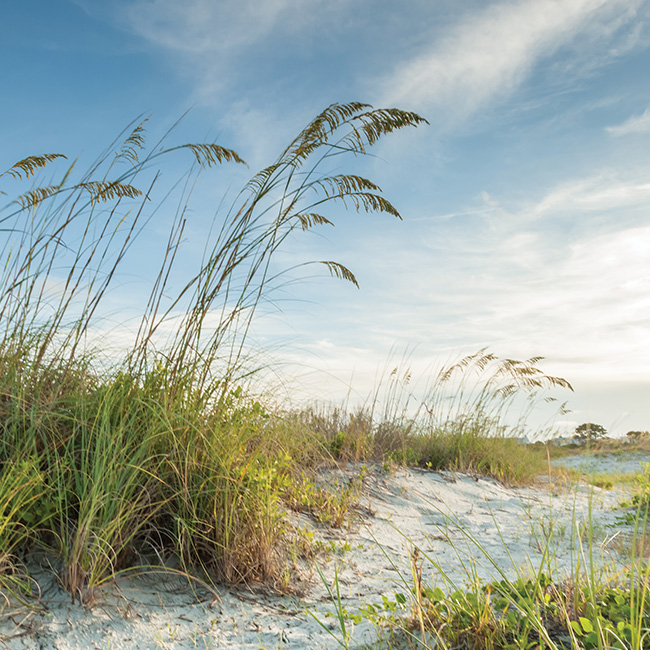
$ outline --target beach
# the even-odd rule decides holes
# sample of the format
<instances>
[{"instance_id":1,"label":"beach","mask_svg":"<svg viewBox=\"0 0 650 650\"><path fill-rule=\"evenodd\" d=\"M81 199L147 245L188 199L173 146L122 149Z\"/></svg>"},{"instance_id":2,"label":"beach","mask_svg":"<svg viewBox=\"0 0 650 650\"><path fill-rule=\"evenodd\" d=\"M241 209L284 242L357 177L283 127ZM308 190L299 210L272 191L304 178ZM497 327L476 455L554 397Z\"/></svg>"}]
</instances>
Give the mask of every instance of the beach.
<instances>
[{"instance_id":1,"label":"beach","mask_svg":"<svg viewBox=\"0 0 650 650\"><path fill-rule=\"evenodd\" d=\"M620 530L609 527L620 513L614 510L625 495L621 489L604 490L580 483L572 487L554 485L542 476L534 487L508 487L492 479L449 472L433 472L410 468L392 468L390 472L376 466L366 471L352 523L337 530L314 522L306 513L292 513L293 523L311 532L323 550L312 562L297 568L301 577L296 594L281 594L259 585L246 588L212 587L208 589L173 571L154 571L119 579L103 588L98 602L91 608L74 603L58 584L53 571L35 561L30 569L42 592L35 608L5 607L0 625L4 647L14 650L33 648L68 650L87 648L243 648L335 648L346 642L362 645L375 642L382 631L364 617L357 626L349 617L343 630L337 614L337 587L341 605L349 615L370 604L394 602L396 594L408 595L413 583L413 567L421 567L423 584L450 591L478 580L485 582L534 574L541 570L553 576L570 575L589 551L577 539L577 531L589 517L596 532L591 549L597 565L625 562L616 552ZM589 467L614 468L616 459L594 456L588 459ZM332 472L332 479L342 480L356 472L352 467ZM641 459L619 457L619 462L640 463ZM575 467L579 460L557 461Z\"/></svg>"}]
</instances>

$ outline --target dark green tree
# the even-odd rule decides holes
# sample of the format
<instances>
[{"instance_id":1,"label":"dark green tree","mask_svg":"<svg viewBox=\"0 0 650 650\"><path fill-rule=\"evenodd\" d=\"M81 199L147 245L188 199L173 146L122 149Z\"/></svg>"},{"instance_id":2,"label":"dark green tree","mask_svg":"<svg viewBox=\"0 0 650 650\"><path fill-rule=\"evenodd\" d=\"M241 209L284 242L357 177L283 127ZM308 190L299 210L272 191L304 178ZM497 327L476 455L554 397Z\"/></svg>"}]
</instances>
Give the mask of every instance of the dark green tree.
<instances>
[{"instance_id":1,"label":"dark green tree","mask_svg":"<svg viewBox=\"0 0 650 650\"><path fill-rule=\"evenodd\" d=\"M626 437L632 440L638 440L645 437L650 436L650 432L646 431L641 431L633 430L635 431L631 431L627 432Z\"/></svg>"},{"instance_id":2,"label":"dark green tree","mask_svg":"<svg viewBox=\"0 0 650 650\"><path fill-rule=\"evenodd\" d=\"M592 441L606 436L607 430L602 425L591 423L584 423L576 427L573 438L579 441L587 442L588 443Z\"/></svg>"}]
</instances>

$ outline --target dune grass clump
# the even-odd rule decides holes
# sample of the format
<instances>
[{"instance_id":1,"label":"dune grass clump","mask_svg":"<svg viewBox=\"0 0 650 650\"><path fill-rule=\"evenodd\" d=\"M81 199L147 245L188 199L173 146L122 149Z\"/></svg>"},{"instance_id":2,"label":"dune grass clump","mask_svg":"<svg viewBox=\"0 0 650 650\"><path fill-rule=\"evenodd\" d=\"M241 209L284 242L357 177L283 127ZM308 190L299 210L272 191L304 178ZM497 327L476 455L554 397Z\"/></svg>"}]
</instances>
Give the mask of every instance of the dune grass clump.
<instances>
[{"instance_id":1,"label":"dune grass clump","mask_svg":"<svg viewBox=\"0 0 650 650\"><path fill-rule=\"evenodd\" d=\"M310 410L304 414L306 425L325 438L332 456L344 461L376 461L419 466L433 470L448 470L485 475L506 483L525 484L548 471L548 458L545 447L527 445L528 418L537 407L557 400L548 393L554 389L572 389L565 379L546 374L539 367L540 357L522 361L500 358L486 350L480 350L434 372L422 392L412 387L410 370L393 369L383 386L379 386L367 405L349 414L341 409ZM558 404L560 412L566 412L566 403ZM550 431L536 431L536 435L550 435Z\"/></svg>"},{"instance_id":2,"label":"dune grass clump","mask_svg":"<svg viewBox=\"0 0 650 650\"><path fill-rule=\"evenodd\" d=\"M400 216L375 183L356 174L327 174L331 159L345 154L362 155L385 134L426 122L415 113L351 103L329 107L308 124L273 163L252 177L224 216L218 214L199 266L188 273L179 263L191 192L199 175L222 163L244 163L237 152L213 143L166 145L174 131L147 149L146 119L124 134L78 179L74 162L62 171L49 171L66 157L53 154L26 157L0 175L4 190L14 183L32 183L0 211L3 238L0 247L0 543L0 587L16 595L16 550L38 542L60 558L60 580L74 599L91 603L99 587L122 570L174 556L183 568L230 582L273 580L280 574L283 536L288 533L280 505L282 495L290 491L297 461L323 452L308 433L299 437L236 389L238 380L246 376L244 346L256 308L283 276L274 255L302 232L334 224L330 205ZM126 262L139 251L152 219L163 214L171 225L138 325L122 357L107 362L89 345L106 326L107 302ZM185 156L189 169L179 182L160 188L160 169L167 158ZM353 273L338 262L320 261L331 275L357 284Z\"/></svg>"}]
</instances>

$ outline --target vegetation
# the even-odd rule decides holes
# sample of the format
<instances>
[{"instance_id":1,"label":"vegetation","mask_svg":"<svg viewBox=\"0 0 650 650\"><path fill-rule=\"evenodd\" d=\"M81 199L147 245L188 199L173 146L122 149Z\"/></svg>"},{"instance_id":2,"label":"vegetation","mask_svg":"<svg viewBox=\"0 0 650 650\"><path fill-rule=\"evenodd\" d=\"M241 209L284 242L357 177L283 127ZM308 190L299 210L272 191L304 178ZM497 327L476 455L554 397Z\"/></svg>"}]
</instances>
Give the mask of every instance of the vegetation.
<instances>
[{"instance_id":1,"label":"vegetation","mask_svg":"<svg viewBox=\"0 0 650 650\"><path fill-rule=\"evenodd\" d=\"M538 367L541 357L524 361L501 359L484 349L445 366L433 374L418 399L412 385L411 369L394 368L366 406L351 414L346 414L339 411L307 414L306 426L329 440L330 451L339 460L357 462L370 459L379 459L436 470L448 469L492 477L506 483L525 484L548 469L545 446L531 447L521 443L521 438L526 435L528 417L541 404L556 401L548 392L553 389L572 389L564 379L547 375ZM561 413L567 406L563 403L558 406Z\"/></svg>"},{"instance_id":2,"label":"vegetation","mask_svg":"<svg viewBox=\"0 0 650 650\"><path fill-rule=\"evenodd\" d=\"M268 413L257 401L247 399L235 382L246 376L244 345L256 308L281 274L272 259L281 246L303 231L334 223L324 210L330 203L400 217L375 183L355 174L327 175L320 170L343 154L362 155L385 134L425 122L418 114L354 103L330 106L305 127L273 163L254 176L215 229L199 268L182 285L183 269L179 265L190 191L201 172L223 162L244 163L238 153L215 144L166 145L164 140L146 150L146 120L136 125L75 182L73 163L56 180L29 188L2 209L3 242L0 253L0 489L2 512L0 534L1 586L15 595L19 570L14 551L36 542L47 546L62 559L60 579L74 599L92 603L98 588L118 572L155 558L177 557L184 569L229 582L280 579L285 530L280 503L299 483L292 478L323 454L322 443L308 431L297 434L284 419ZM176 205L161 263L133 341L120 362L108 364L85 345L105 323L103 308L113 282L152 218L169 205ZM194 165L149 215L149 202L157 193L158 171L166 158L189 155ZM50 154L22 159L0 176L6 184L32 179L65 156ZM322 262L332 275L357 284L353 272L335 261Z\"/></svg>"},{"instance_id":3,"label":"vegetation","mask_svg":"<svg viewBox=\"0 0 650 650\"><path fill-rule=\"evenodd\" d=\"M345 526L353 512L361 480L333 486L319 482L318 471L326 464L374 461L390 470L397 463L480 474L508 483L525 484L547 469L547 450L523 445L529 415L539 404L556 399L549 392L571 388L566 380L543 373L537 357L523 361L500 359L485 349L438 370L423 391L414 391L409 369L394 369L364 406L352 411L270 406L245 389L251 372L245 345L257 309L285 277L275 254L311 229L333 225L336 205L400 217L376 184L362 176L327 172L344 154L361 155L386 134L426 122L414 113L353 103L330 106L305 127L273 163L252 177L225 215L216 220L199 266L184 276L181 260L192 186L220 163L244 164L237 152L215 144L166 145L174 131L147 149L146 120L132 126L79 178L74 163L59 171L64 155L27 156L0 174L3 189L22 182L16 198L0 209L3 238L0 248L0 588L6 602L32 602L36 596L24 556L37 547L47 554L72 600L91 605L107 583L126 573L174 563L195 579L238 584L259 581L287 589L292 556L316 552L306 533L292 527L286 512L300 509L328 526ZM387 607L393 614L409 605L415 617L395 619L394 625L411 639L414 620L421 632L456 629L451 646L508 648L522 642L553 648L554 638L540 627L570 611L568 633L586 648L590 632L580 616L598 628L600 646L611 639L602 630L629 624L634 644L645 624L646 588L631 577L626 591L605 593L609 613L603 614L600 591L568 591L538 575L537 582L506 583L443 595L422 585L414 556L414 590ZM170 214L170 228L144 309L121 356L113 359L91 344L104 338L113 288L151 226L163 213ZM159 189L159 169L173 156L187 156L192 166L179 182ZM333 276L357 284L353 271L334 260L318 262ZM619 593L631 607L616 619ZM374 617L378 610L369 606L365 616ZM527 608L537 614L528 624Z\"/></svg>"},{"instance_id":4,"label":"vegetation","mask_svg":"<svg viewBox=\"0 0 650 650\"><path fill-rule=\"evenodd\" d=\"M593 583L587 578L559 583L542 573L534 578L503 579L489 584L475 583L467 588L446 592L439 588L416 584L409 593L397 592L393 599L385 596L381 603L369 604L358 612L339 611L352 625L367 620L376 625L386 642L384 647L417 648L496 648L506 650L537 649L552 650L615 648L619 650L645 648L650 634L650 605L646 587L641 585L630 588L613 587L599 582ZM349 624L341 641L342 647L350 647L353 640Z\"/></svg>"},{"instance_id":5,"label":"vegetation","mask_svg":"<svg viewBox=\"0 0 650 650\"><path fill-rule=\"evenodd\" d=\"M650 642L650 563L645 542L648 517L648 488L650 465L646 465L638 494L622 507L629 508L617 525L632 530L629 562L623 572L615 567L597 567L594 561L595 543L591 512L585 524L572 521L573 544L577 549L574 569L567 574L559 572L550 560L552 555L553 533L545 534L546 543L539 566L509 574L488 553L477 538L464 530L463 534L474 550L473 558L482 558L492 565L499 579L487 583L480 581L472 561L465 566L467 581L463 586L450 580L443 566L425 550L411 544L411 572L405 572L393 564L405 588L391 596L383 596L381 602L368 603L355 610L347 610L341 597L336 571L333 585L326 585L334 608L335 634L324 620L316 619L345 648L356 647L353 628L365 621L375 625L381 648L492 650L644 650ZM437 582L427 583L423 576L431 574Z\"/></svg>"},{"instance_id":6,"label":"vegetation","mask_svg":"<svg viewBox=\"0 0 650 650\"><path fill-rule=\"evenodd\" d=\"M602 425L591 423L584 423L575 428L574 438L580 442L590 444L594 441L604 437L607 435L607 430Z\"/></svg>"},{"instance_id":7,"label":"vegetation","mask_svg":"<svg viewBox=\"0 0 650 650\"><path fill-rule=\"evenodd\" d=\"M627 438L632 441L638 442L642 440L646 440L650 439L650 432L644 431L632 430L634 431L628 431L626 435Z\"/></svg>"}]
</instances>

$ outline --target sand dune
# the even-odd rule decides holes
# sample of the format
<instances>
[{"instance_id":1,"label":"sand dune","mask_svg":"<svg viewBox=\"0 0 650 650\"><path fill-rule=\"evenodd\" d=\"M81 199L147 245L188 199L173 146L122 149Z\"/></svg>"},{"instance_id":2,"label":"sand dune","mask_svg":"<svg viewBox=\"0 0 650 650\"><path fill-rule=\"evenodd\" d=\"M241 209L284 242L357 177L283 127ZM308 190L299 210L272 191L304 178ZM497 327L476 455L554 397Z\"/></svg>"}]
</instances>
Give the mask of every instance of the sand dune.
<instances>
[{"instance_id":1,"label":"sand dune","mask_svg":"<svg viewBox=\"0 0 650 650\"><path fill-rule=\"evenodd\" d=\"M357 520L349 529L333 530L316 525L304 515L297 516L301 525L313 528L316 536L337 550L319 561L326 582L331 585L337 570L343 603L350 613L360 606L381 601L381 596L408 591L412 551L416 546L423 557L423 580L446 589L467 583L469 570L484 580L536 569L544 561L552 571L571 572L580 549L572 534L573 523L587 518L590 507L599 531L595 547L600 561L617 560L613 540L616 530L606 527L617 515L611 510L623 496L618 490L605 491L584 486L558 493L542 482L535 488L511 488L489 479L445 472L437 473L406 469L390 474L375 469L366 476ZM61 590L51 572L35 572L43 591L41 601L47 609L32 612L22 609L5 610L0 625L6 647L14 650L32 648L51 650L134 648L285 648L305 649L338 647L336 621L326 613L335 611L322 579L313 571L304 597L272 595L255 590L218 589L218 595L199 588L194 594L180 576L160 573L124 579L106 588L100 603L89 610L70 602L70 597ZM377 636L374 628L365 621L353 631L356 643L370 642ZM555 536L548 547L546 534L552 517ZM309 609L330 629L331 635L305 610Z\"/></svg>"}]
</instances>

